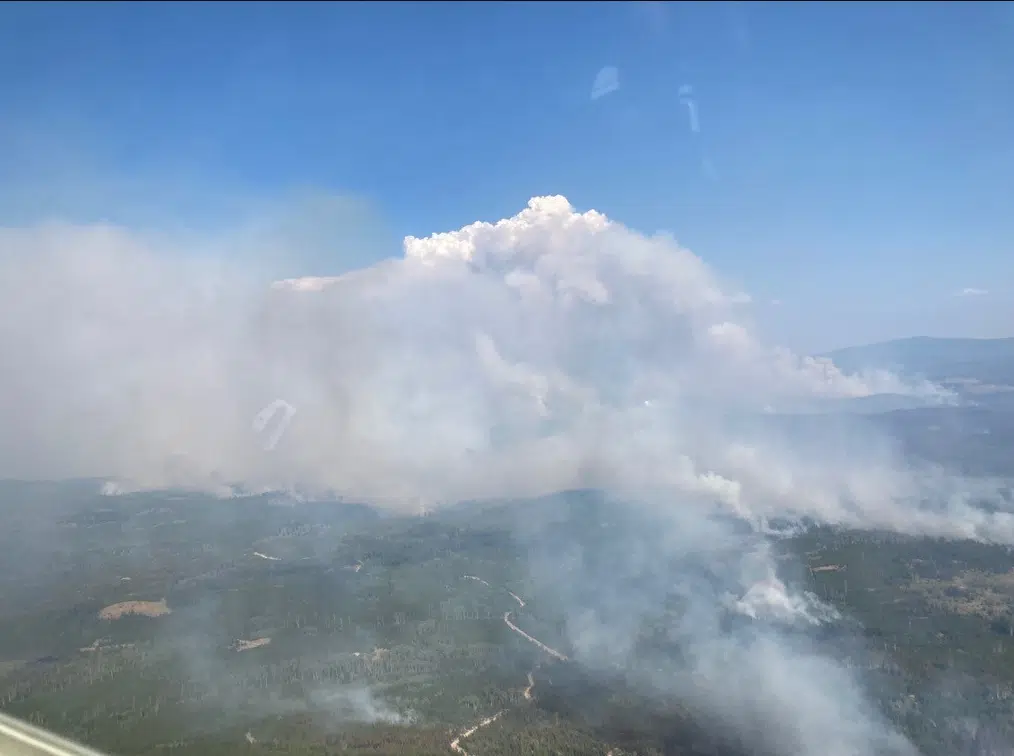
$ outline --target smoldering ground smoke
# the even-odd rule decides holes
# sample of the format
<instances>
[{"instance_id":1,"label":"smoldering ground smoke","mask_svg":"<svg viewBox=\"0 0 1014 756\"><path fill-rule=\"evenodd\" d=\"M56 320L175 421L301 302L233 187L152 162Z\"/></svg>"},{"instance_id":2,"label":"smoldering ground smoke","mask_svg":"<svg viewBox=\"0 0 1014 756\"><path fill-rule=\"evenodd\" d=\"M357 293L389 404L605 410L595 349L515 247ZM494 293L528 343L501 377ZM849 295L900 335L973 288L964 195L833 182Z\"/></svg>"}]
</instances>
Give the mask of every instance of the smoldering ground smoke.
<instances>
[{"instance_id":1,"label":"smoldering ground smoke","mask_svg":"<svg viewBox=\"0 0 1014 756\"><path fill-rule=\"evenodd\" d=\"M170 240L106 226L51 226L0 230L0 474L13 477L102 476L124 489L184 486L224 492L283 488L312 494L330 492L414 511L420 499L431 505L470 498L530 496L572 488L601 488L630 504L630 516L612 531L613 571L591 584L583 547L560 548L532 569L549 580L569 558L578 568L564 591L570 639L582 660L623 662L642 616L667 593L680 595L685 609L671 629L684 659L656 664L652 683L677 693L780 754L905 753L906 743L872 713L847 671L779 627L831 620L828 609L782 582L760 532L772 518L786 517L1011 543L1014 532L1008 512L974 505L988 490L905 459L889 440L871 432L835 433L802 444L771 430L758 417L815 403L894 392L945 402L947 391L885 373L845 374L829 362L760 343L750 325L750 297L725 285L702 260L667 236L647 237L591 211L579 214L563 197L540 197L512 218L404 242L404 256L338 277L269 281L258 264L241 264L208 244L185 255ZM267 452L249 424L259 409L279 397L299 409L278 445ZM754 617L748 630L723 631L721 620L730 610ZM745 533L728 523L750 523Z\"/></svg>"}]
</instances>

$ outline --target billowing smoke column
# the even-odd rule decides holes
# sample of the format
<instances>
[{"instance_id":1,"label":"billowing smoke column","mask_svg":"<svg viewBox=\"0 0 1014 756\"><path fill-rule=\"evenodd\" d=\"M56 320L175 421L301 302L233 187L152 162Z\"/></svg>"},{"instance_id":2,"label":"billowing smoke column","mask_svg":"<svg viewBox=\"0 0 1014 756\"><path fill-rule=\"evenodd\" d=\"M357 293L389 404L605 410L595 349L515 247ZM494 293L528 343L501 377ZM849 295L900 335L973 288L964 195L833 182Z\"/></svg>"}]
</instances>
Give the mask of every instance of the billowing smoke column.
<instances>
[{"instance_id":1,"label":"billowing smoke column","mask_svg":"<svg viewBox=\"0 0 1014 756\"><path fill-rule=\"evenodd\" d=\"M0 373L0 474L23 476L110 476L125 486L295 487L399 503L538 493L586 485L699 493L747 517L807 514L830 521L869 522L906 529L924 485L898 464L886 442L840 438L827 448L777 438L745 420L752 411L790 409L799 402L890 393L941 394L933 385L907 385L890 374L844 375L832 363L759 344L749 329L749 297L725 290L703 261L665 236L647 238L592 211L578 214L563 197L540 197L514 217L424 239L406 238L405 256L339 277L279 281L269 287L253 266L205 249L175 249L163 238L142 237L118 228L53 226L0 231L0 343L6 366ZM919 514L917 529L974 536L998 525L967 509L958 491L951 499ZM299 410L269 451L250 425L258 411L278 398Z\"/></svg>"},{"instance_id":2,"label":"billowing smoke column","mask_svg":"<svg viewBox=\"0 0 1014 756\"><path fill-rule=\"evenodd\" d=\"M760 532L771 518L797 518L1014 543L1010 515L976 509L971 485L934 470L913 468L881 437L832 433L803 445L759 422L764 412L882 393L944 396L934 385L911 385L887 373L845 375L830 362L759 344L749 325L750 298L725 288L703 261L665 235L648 238L593 211L578 213L559 196L535 198L515 217L404 242L404 257L338 277L265 281L251 264L106 226L0 229L0 475L19 477L105 476L121 487L189 486L222 491L281 488L336 493L402 508L470 498L523 496L576 488L600 488L631 502L650 523L653 541L631 523L613 533L612 581L598 578L592 601L579 578L559 588L578 659L623 661L644 611L674 591L687 608L672 632L686 653L677 667L658 664L655 683L678 693L780 754L904 753L909 746L870 714L847 671L776 629L832 621L834 613L810 595L795 595L778 576ZM299 410L268 450L250 424L260 409L278 398ZM730 611L753 619L748 635L720 630L721 617ZM584 559L562 547L532 570L551 579L563 558ZM751 524L750 536L735 533L715 511ZM637 592L609 588L640 581Z\"/></svg>"}]
</instances>

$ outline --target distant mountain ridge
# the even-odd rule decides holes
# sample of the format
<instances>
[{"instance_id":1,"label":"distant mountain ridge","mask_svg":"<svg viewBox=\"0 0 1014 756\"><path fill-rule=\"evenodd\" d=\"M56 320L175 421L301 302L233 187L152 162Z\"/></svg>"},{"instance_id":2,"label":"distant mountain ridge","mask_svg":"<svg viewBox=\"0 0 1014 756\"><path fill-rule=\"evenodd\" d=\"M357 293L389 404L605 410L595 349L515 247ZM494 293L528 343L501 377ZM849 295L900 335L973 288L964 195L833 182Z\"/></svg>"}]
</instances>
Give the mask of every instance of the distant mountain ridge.
<instances>
[{"instance_id":1,"label":"distant mountain ridge","mask_svg":"<svg viewBox=\"0 0 1014 756\"><path fill-rule=\"evenodd\" d=\"M907 376L920 376L936 382L970 379L983 384L1014 385L1014 338L983 339L960 338L913 337L867 345L844 348L820 355L832 359L843 371L850 372L879 368L892 370Z\"/></svg>"},{"instance_id":2,"label":"distant mountain ridge","mask_svg":"<svg viewBox=\"0 0 1014 756\"><path fill-rule=\"evenodd\" d=\"M983 339L960 338L914 337L840 349L820 355L831 359L843 371L849 373L872 369L885 369L906 378L915 379L923 378L953 390L964 404L997 410L1014 410L1014 338ZM900 404L889 409L907 409Z\"/></svg>"}]
</instances>

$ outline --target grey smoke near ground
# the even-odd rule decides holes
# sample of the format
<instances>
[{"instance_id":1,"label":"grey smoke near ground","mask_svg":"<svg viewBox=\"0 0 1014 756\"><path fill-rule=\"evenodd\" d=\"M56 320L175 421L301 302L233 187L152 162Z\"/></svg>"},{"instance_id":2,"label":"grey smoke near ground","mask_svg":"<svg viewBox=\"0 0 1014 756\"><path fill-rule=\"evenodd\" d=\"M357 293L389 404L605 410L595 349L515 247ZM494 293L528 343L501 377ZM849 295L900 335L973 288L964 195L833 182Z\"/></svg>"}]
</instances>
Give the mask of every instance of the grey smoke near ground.
<instances>
[{"instance_id":1,"label":"grey smoke near ground","mask_svg":"<svg viewBox=\"0 0 1014 756\"><path fill-rule=\"evenodd\" d=\"M313 693L310 698L313 705L323 710L335 712L336 716L357 721L369 723L408 724L415 720L411 712L403 714L395 709L368 688L364 687L347 686L346 688L331 688Z\"/></svg>"},{"instance_id":2,"label":"grey smoke near ground","mask_svg":"<svg viewBox=\"0 0 1014 756\"><path fill-rule=\"evenodd\" d=\"M159 637L157 654L163 663L171 663L177 672L182 672L190 693L186 703L195 719L210 720L216 728L269 717L312 712L324 715L323 723L338 727L349 722L409 725L416 720L416 713L407 709L402 711L384 697L379 687L357 682L344 684L333 680L326 674L329 669L354 670L361 660L356 652L304 653L296 665L260 656L251 649L241 650L240 639L230 637L225 627L228 623L220 613L224 608L220 600L212 596L205 597L167 618ZM299 679L299 690L280 691L274 682ZM372 634L359 627L357 634L364 647L375 646ZM271 640L270 635L261 634L259 638Z\"/></svg>"},{"instance_id":3,"label":"grey smoke near ground","mask_svg":"<svg viewBox=\"0 0 1014 756\"><path fill-rule=\"evenodd\" d=\"M605 675L619 673L636 686L676 700L730 743L752 753L779 756L853 755L912 756L918 752L865 697L862 679L816 642L811 630L842 621L837 611L783 578L769 540L724 518L703 516L700 509L680 500L659 498L589 507L587 522L533 518L520 531L533 550L532 581L556 599L566 622L566 651L582 666ZM851 641L848 651L858 662L864 649Z\"/></svg>"},{"instance_id":4,"label":"grey smoke near ground","mask_svg":"<svg viewBox=\"0 0 1014 756\"><path fill-rule=\"evenodd\" d=\"M751 330L749 296L727 288L702 260L666 236L647 237L591 211L579 214L563 197L540 197L513 218L404 242L404 256L337 277L269 281L266 265L238 262L210 243L177 248L169 237L150 237L119 228L54 226L0 230L0 477L102 476L120 489L183 486L219 491L278 489L336 493L414 512L420 498L431 504L470 498L528 496L569 488L598 487L646 504L652 528L668 538L650 552L632 531L622 540L628 575L661 581L654 589L616 595L617 607L588 615L586 597L570 597L571 643L622 657L650 600L673 588L666 563L676 558L712 576L678 585L688 610L674 631L695 661L667 684L682 691L748 734L764 728L774 752L788 754L875 753L886 738L898 754L908 746L870 713L845 669L784 637L777 625L828 621L831 613L810 595L792 595L756 536L772 518L786 517L1014 543L1011 514L977 509L974 484L908 462L885 437L833 433L802 445L750 419L803 404L892 393L946 400L947 391L882 373L846 375L829 362L761 344ZM255 413L278 398L298 409L273 450L250 428ZM757 620L749 637L711 632L729 606ZM716 513L737 516L755 527L749 548L727 548L738 537Z\"/></svg>"}]
</instances>

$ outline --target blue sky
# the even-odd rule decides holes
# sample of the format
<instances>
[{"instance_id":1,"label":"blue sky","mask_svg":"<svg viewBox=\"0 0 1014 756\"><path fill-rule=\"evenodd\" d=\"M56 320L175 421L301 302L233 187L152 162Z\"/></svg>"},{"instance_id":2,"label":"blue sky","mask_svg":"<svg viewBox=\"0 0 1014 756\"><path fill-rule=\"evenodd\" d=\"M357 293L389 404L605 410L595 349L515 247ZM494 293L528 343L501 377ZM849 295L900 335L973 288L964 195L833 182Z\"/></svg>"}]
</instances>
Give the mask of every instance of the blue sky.
<instances>
[{"instance_id":1,"label":"blue sky","mask_svg":"<svg viewBox=\"0 0 1014 756\"><path fill-rule=\"evenodd\" d=\"M1008 3L423 3L287 3L6 3L0 9L0 217L18 225L55 217L78 221L109 219L130 225L203 226L222 223L283 198L318 196L298 207L342 243L319 244L298 273L333 273L398 251L399 239L512 215L534 194L560 193L644 231L667 230L759 300L758 319L779 339L808 350L913 334L1014 335L1014 4ZM592 100L595 74L606 65L618 69L619 90ZM695 134L679 87L691 86L700 126ZM964 287L987 289L987 295L954 297Z\"/></svg>"}]
</instances>

